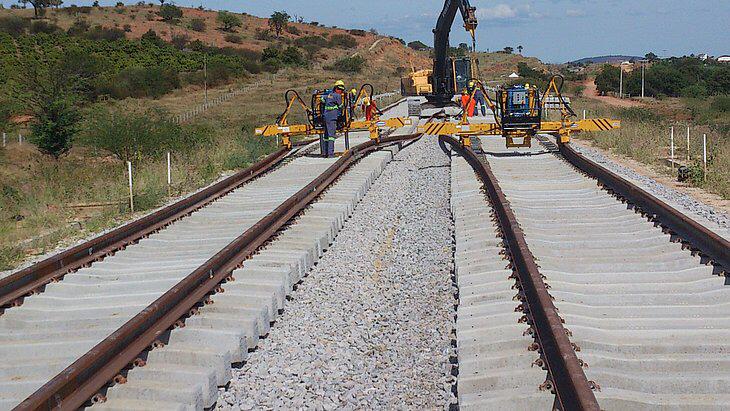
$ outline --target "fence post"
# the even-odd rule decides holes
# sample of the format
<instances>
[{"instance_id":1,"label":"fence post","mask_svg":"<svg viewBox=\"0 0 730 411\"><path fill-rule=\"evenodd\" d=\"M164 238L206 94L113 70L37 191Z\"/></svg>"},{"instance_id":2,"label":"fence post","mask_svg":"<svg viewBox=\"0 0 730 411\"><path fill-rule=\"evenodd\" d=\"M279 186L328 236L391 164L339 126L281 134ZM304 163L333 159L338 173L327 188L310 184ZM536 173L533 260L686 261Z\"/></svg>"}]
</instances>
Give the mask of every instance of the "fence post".
<instances>
[{"instance_id":1,"label":"fence post","mask_svg":"<svg viewBox=\"0 0 730 411\"><path fill-rule=\"evenodd\" d=\"M170 152L167 152L167 178L168 192L168 196L172 195L171 194L171 157Z\"/></svg>"},{"instance_id":2,"label":"fence post","mask_svg":"<svg viewBox=\"0 0 730 411\"><path fill-rule=\"evenodd\" d=\"M2 146L5 147L6 147L7 142L6 141L6 134L4 131L2 134Z\"/></svg>"},{"instance_id":3,"label":"fence post","mask_svg":"<svg viewBox=\"0 0 730 411\"><path fill-rule=\"evenodd\" d=\"M671 167L673 171L674 169L674 142L674 128L672 125L670 133L670 149Z\"/></svg>"},{"instance_id":4,"label":"fence post","mask_svg":"<svg viewBox=\"0 0 730 411\"><path fill-rule=\"evenodd\" d=\"M687 160L688 162L691 158L690 149L690 127L688 124L687 129L687 133L686 137L687 143Z\"/></svg>"},{"instance_id":5,"label":"fence post","mask_svg":"<svg viewBox=\"0 0 730 411\"><path fill-rule=\"evenodd\" d=\"M132 169L132 165L130 161L127 161L128 171L129 194L130 196L130 205L131 213L134 213L133 189Z\"/></svg>"},{"instance_id":6,"label":"fence post","mask_svg":"<svg viewBox=\"0 0 730 411\"><path fill-rule=\"evenodd\" d=\"M584 108L583 113L583 120L587 119L586 118L586 111Z\"/></svg>"},{"instance_id":7,"label":"fence post","mask_svg":"<svg viewBox=\"0 0 730 411\"><path fill-rule=\"evenodd\" d=\"M21 134L19 132L18 137L18 143L21 144L22 144L23 140L23 138Z\"/></svg>"},{"instance_id":8,"label":"fence post","mask_svg":"<svg viewBox=\"0 0 730 411\"><path fill-rule=\"evenodd\" d=\"M706 134L703 134L703 158L704 174L703 172L704 181L706 181L707 177L707 147Z\"/></svg>"}]
</instances>

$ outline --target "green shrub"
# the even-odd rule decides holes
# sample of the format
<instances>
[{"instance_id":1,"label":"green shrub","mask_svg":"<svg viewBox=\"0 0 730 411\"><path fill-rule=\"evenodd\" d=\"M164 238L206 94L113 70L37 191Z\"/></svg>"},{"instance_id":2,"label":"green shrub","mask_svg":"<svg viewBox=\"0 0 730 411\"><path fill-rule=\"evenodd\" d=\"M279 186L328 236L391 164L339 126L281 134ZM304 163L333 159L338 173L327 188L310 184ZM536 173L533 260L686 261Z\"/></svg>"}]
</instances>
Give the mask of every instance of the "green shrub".
<instances>
[{"instance_id":1,"label":"green shrub","mask_svg":"<svg viewBox=\"0 0 730 411\"><path fill-rule=\"evenodd\" d=\"M287 32L293 35L297 36L301 34L300 30L295 26L293 25L287 25L285 29Z\"/></svg>"},{"instance_id":2,"label":"green shrub","mask_svg":"<svg viewBox=\"0 0 730 411\"><path fill-rule=\"evenodd\" d=\"M164 21L169 23L181 18L183 15L183 10L173 4L161 4L158 14Z\"/></svg>"},{"instance_id":3,"label":"green shrub","mask_svg":"<svg viewBox=\"0 0 730 411\"><path fill-rule=\"evenodd\" d=\"M171 39L171 44L180 50L183 50L188 43L189 43L190 37L186 34L174 34Z\"/></svg>"},{"instance_id":4,"label":"green shrub","mask_svg":"<svg viewBox=\"0 0 730 411\"><path fill-rule=\"evenodd\" d=\"M113 41L123 39L126 37L124 30L117 28L105 28L100 25L96 25L85 34L86 38L97 41L100 40Z\"/></svg>"},{"instance_id":5,"label":"green shrub","mask_svg":"<svg viewBox=\"0 0 730 411\"><path fill-rule=\"evenodd\" d=\"M159 108L147 109L127 109L98 106L92 110L85 123L81 141L84 145L108 151L123 161L134 161L145 157L160 158L167 152L186 153L207 141L206 130L199 127L183 127L172 120L171 116L165 111Z\"/></svg>"},{"instance_id":6,"label":"green shrub","mask_svg":"<svg viewBox=\"0 0 730 411\"><path fill-rule=\"evenodd\" d=\"M255 39L263 41L271 41L275 39L275 37L269 29L263 29L257 28L255 31Z\"/></svg>"},{"instance_id":7,"label":"green shrub","mask_svg":"<svg viewBox=\"0 0 730 411\"><path fill-rule=\"evenodd\" d=\"M716 111L725 113L730 112L730 95L721 95L715 97L712 101L711 105L712 109Z\"/></svg>"},{"instance_id":8,"label":"green shrub","mask_svg":"<svg viewBox=\"0 0 730 411\"><path fill-rule=\"evenodd\" d=\"M231 33L227 34L226 34L224 38L226 42L237 44L241 44L243 41L243 37L237 34Z\"/></svg>"},{"instance_id":9,"label":"green shrub","mask_svg":"<svg viewBox=\"0 0 730 411\"><path fill-rule=\"evenodd\" d=\"M102 81L99 87L98 94L106 94L118 99L133 97L137 98L146 97L158 98L166 94L175 89L179 88L181 84L179 74L176 70L168 67L155 66L153 67L134 67L126 69L122 71L105 82Z\"/></svg>"},{"instance_id":10,"label":"green shrub","mask_svg":"<svg viewBox=\"0 0 730 411\"><path fill-rule=\"evenodd\" d=\"M84 19L78 19L74 21L74 22L67 31L67 34L73 36L83 36L89 31L91 27L89 23Z\"/></svg>"},{"instance_id":11,"label":"green shrub","mask_svg":"<svg viewBox=\"0 0 730 411\"><path fill-rule=\"evenodd\" d=\"M222 26L222 30L227 31L233 31L237 27L242 26L242 22L240 18L236 15L227 11L219 11L216 20Z\"/></svg>"},{"instance_id":12,"label":"green shrub","mask_svg":"<svg viewBox=\"0 0 730 411\"><path fill-rule=\"evenodd\" d=\"M51 34L62 31L60 27L56 25L43 20L32 21L30 28L30 33L33 34L42 33Z\"/></svg>"},{"instance_id":13,"label":"green shrub","mask_svg":"<svg viewBox=\"0 0 730 411\"><path fill-rule=\"evenodd\" d=\"M696 84L689 85L683 88L680 93L681 97L695 98L707 96L708 91L705 85L700 83L694 83Z\"/></svg>"},{"instance_id":14,"label":"green shrub","mask_svg":"<svg viewBox=\"0 0 730 411\"><path fill-rule=\"evenodd\" d=\"M356 56L354 57L348 57L342 58L338 60L333 64L325 67L326 70L343 72L351 74L361 72L364 65L366 61L360 56Z\"/></svg>"},{"instance_id":15,"label":"green shrub","mask_svg":"<svg viewBox=\"0 0 730 411\"><path fill-rule=\"evenodd\" d=\"M24 34L29 27L29 21L23 18L13 15L8 16L0 17L0 32L4 32L16 37Z\"/></svg>"},{"instance_id":16,"label":"green shrub","mask_svg":"<svg viewBox=\"0 0 730 411\"><path fill-rule=\"evenodd\" d=\"M189 26L191 30L198 32L205 32L207 27L204 19L200 18L194 18L190 20Z\"/></svg>"},{"instance_id":17,"label":"green shrub","mask_svg":"<svg viewBox=\"0 0 730 411\"><path fill-rule=\"evenodd\" d=\"M31 125L31 142L37 145L40 151L57 159L68 151L71 147L73 139L78 130L77 125L80 120L80 116L73 102L70 98L59 95L55 95L41 101L34 113L34 119Z\"/></svg>"},{"instance_id":18,"label":"green shrub","mask_svg":"<svg viewBox=\"0 0 730 411\"><path fill-rule=\"evenodd\" d=\"M343 48L347 49L357 47L357 40L352 36L345 34L335 34L330 36L330 39L329 43L330 47L337 48Z\"/></svg>"}]
</instances>

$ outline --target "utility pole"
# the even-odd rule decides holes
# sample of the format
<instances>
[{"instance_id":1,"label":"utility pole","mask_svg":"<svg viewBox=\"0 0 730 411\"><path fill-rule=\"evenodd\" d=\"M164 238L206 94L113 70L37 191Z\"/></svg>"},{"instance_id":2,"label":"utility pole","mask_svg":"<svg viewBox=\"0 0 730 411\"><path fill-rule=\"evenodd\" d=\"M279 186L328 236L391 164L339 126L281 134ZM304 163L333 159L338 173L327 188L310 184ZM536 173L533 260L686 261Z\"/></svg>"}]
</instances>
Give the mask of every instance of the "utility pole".
<instances>
[{"instance_id":1,"label":"utility pole","mask_svg":"<svg viewBox=\"0 0 730 411\"><path fill-rule=\"evenodd\" d=\"M621 64L620 67L620 83L619 98L623 98L623 64Z\"/></svg>"},{"instance_id":2,"label":"utility pole","mask_svg":"<svg viewBox=\"0 0 730 411\"><path fill-rule=\"evenodd\" d=\"M643 61L642 62L642 75L641 92L641 96L643 100L645 96L645 65Z\"/></svg>"}]
</instances>

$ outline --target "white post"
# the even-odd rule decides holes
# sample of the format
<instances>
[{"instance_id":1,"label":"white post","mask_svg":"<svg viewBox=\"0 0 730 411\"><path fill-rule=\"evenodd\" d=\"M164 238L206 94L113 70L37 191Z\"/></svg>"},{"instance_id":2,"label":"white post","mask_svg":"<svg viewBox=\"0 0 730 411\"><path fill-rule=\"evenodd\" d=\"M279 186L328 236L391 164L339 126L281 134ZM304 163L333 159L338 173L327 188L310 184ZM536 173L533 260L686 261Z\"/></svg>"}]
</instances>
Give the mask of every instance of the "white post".
<instances>
[{"instance_id":1,"label":"white post","mask_svg":"<svg viewBox=\"0 0 730 411\"><path fill-rule=\"evenodd\" d=\"M584 108L583 113L583 120L587 119L586 118L586 111Z\"/></svg>"},{"instance_id":2,"label":"white post","mask_svg":"<svg viewBox=\"0 0 730 411\"><path fill-rule=\"evenodd\" d=\"M18 137L18 143L21 144L22 144L23 140L22 136L19 132Z\"/></svg>"},{"instance_id":3,"label":"white post","mask_svg":"<svg viewBox=\"0 0 730 411\"><path fill-rule=\"evenodd\" d=\"M621 64L620 69L620 85L619 98L623 98L623 67Z\"/></svg>"},{"instance_id":4,"label":"white post","mask_svg":"<svg viewBox=\"0 0 730 411\"><path fill-rule=\"evenodd\" d=\"M706 138L706 134L703 134L703 159L704 171L703 176L705 181L706 181L707 175L707 154L706 145L707 143Z\"/></svg>"},{"instance_id":5,"label":"white post","mask_svg":"<svg viewBox=\"0 0 730 411\"><path fill-rule=\"evenodd\" d=\"M690 126L687 126L687 136L686 134L687 142L687 160L688 162L691 158L690 151Z\"/></svg>"},{"instance_id":6,"label":"white post","mask_svg":"<svg viewBox=\"0 0 730 411\"><path fill-rule=\"evenodd\" d=\"M2 146L5 147L6 147L6 134L4 131L2 134Z\"/></svg>"},{"instance_id":7,"label":"white post","mask_svg":"<svg viewBox=\"0 0 730 411\"><path fill-rule=\"evenodd\" d=\"M170 195L171 191L171 159L170 152L167 152L167 177L168 191L168 195Z\"/></svg>"},{"instance_id":8,"label":"white post","mask_svg":"<svg viewBox=\"0 0 730 411\"><path fill-rule=\"evenodd\" d=\"M131 213L134 213L133 191L132 167L131 162L129 161L127 162L128 168L128 181L129 185L130 205Z\"/></svg>"},{"instance_id":9,"label":"white post","mask_svg":"<svg viewBox=\"0 0 730 411\"><path fill-rule=\"evenodd\" d=\"M671 167L673 171L674 169L674 142L674 128L672 125L670 135L670 149Z\"/></svg>"},{"instance_id":10,"label":"white post","mask_svg":"<svg viewBox=\"0 0 730 411\"><path fill-rule=\"evenodd\" d=\"M641 96L643 100L645 96L645 65L642 61L642 76L641 91L642 95Z\"/></svg>"}]
</instances>

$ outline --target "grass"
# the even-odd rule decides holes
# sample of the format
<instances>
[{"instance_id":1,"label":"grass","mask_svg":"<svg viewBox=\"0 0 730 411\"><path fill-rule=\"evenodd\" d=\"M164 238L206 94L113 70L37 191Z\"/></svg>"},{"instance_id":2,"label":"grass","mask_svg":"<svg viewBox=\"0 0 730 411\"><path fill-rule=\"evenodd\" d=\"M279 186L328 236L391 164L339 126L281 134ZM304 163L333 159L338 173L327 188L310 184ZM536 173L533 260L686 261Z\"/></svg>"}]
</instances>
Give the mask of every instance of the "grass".
<instances>
[{"instance_id":1,"label":"grass","mask_svg":"<svg viewBox=\"0 0 730 411\"><path fill-rule=\"evenodd\" d=\"M670 155L670 128L674 126L675 146L675 158L686 161L688 154L690 159L688 164L692 170L691 184L719 195L724 199L730 199L730 113L719 111L713 108L713 98L698 100L677 100L651 103L645 108L616 108L591 99L573 98L573 106L576 112L582 114L582 110L586 109L588 117L609 117L622 120L622 129L605 132L579 134L577 138L588 140L598 147L636 160L651 166L662 173L676 177L676 171L672 171L665 161ZM707 134L708 163L707 176L704 175L702 160L702 134ZM687 124L690 126L690 148L688 153L686 143Z\"/></svg>"},{"instance_id":2,"label":"grass","mask_svg":"<svg viewBox=\"0 0 730 411\"><path fill-rule=\"evenodd\" d=\"M0 270L11 269L28 258L118 225L132 217L129 210L126 165L108 153L86 147L74 147L69 154L56 161L39 153L31 144L13 144L0 152ZM350 78L317 69L290 69L273 78L268 75L258 76L266 83L205 112L192 121L208 130L210 143L196 149L185 155L173 152L171 196L178 196L198 189L214 181L224 173L247 167L276 148L276 140L254 137L253 128L274 121L284 107L283 94L289 88L297 89L308 103L311 91L331 86L335 80L343 77L347 83L361 84L380 73L370 72ZM135 212L143 213L169 202L167 182L166 160L146 158L135 164L134 173ZM158 100L130 99L120 103L132 106L160 106L174 114L185 112L204 102L204 90L191 88L177 91ZM400 79L384 76L383 80L374 84L377 92L397 89ZM208 91L211 99L241 85L231 85ZM304 110L295 110L290 117L290 124L305 121ZM90 203L115 203L104 207L79 208L70 206Z\"/></svg>"}]
</instances>

